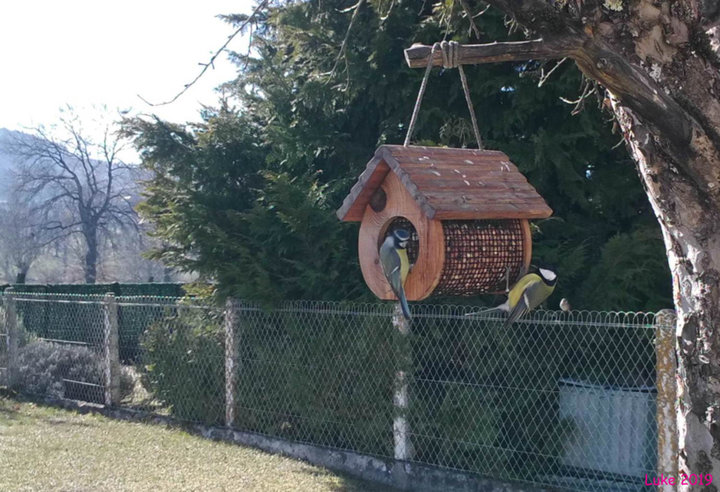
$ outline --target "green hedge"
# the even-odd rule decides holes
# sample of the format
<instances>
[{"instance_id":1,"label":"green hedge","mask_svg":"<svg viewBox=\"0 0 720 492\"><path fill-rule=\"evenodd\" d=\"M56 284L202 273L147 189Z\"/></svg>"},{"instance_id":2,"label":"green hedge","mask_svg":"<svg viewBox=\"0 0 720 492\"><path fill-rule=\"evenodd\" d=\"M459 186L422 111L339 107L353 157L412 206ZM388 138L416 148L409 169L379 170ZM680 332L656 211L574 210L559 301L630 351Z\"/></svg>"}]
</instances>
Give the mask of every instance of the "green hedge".
<instances>
[{"instance_id":1,"label":"green hedge","mask_svg":"<svg viewBox=\"0 0 720 492\"><path fill-rule=\"evenodd\" d=\"M17 310L23 321L28 332L44 338L79 341L98 345L102 339L103 313L101 304L85 304L75 303L69 304L23 301L18 301ZM11 286L16 293L49 294L56 296L98 296L113 293L117 296L179 297L186 295L182 284L170 283L150 283L136 284L113 283L109 284L25 284L5 285L0 287L3 292ZM121 306L118 311L120 342L120 357L125 362L135 361L139 354L139 337L145 329L157 319L157 315L151 310L130 309Z\"/></svg>"},{"instance_id":2,"label":"green hedge","mask_svg":"<svg viewBox=\"0 0 720 492\"><path fill-rule=\"evenodd\" d=\"M399 341L389 326L388 317L356 315L345 312L266 312L257 310L240 313L238 321L239 356L237 382L236 428L299 441L387 456L392 454L393 385ZM188 310L181 314L173 313L152 325L142 337L144 379L153 394L164 402L174 416L185 420L219 424L224 417L224 340L223 325L219 316L208 311Z\"/></svg>"},{"instance_id":3,"label":"green hedge","mask_svg":"<svg viewBox=\"0 0 720 492\"><path fill-rule=\"evenodd\" d=\"M141 343L144 350L142 372L145 385L151 388L154 395L168 405L173 415L183 420L203 422L209 424L222 424L224 416L224 339L222 319L203 310L176 310L170 307L163 317L151 324L141 337Z\"/></svg>"},{"instance_id":4,"label":"green hedge","mask_svg":"<svg viewBox=\"0 0 720 492\"><path fill-rule=\"evenodd\" d=\"M243 305L238 314L236 339L239 343L235 428L288 439L383 456L392 456L393 392L396 371L403 369L409 377L410 406L408 414L417 461L520 480L543 473L559 473L563 446L574 432L573 421L559 417L558 381L568 378L609 387L643 386L654 381L653 329L646 329L641 318L607 315L597 319L581 315L571 324L555 313L537 314L533 322L504 327L500 317L481 320L458 316L458 308L416 305L410 337L400 337L389 316L388 305L298 303L270 311ZM143 337L144 365L151 392L164 401L174 415L187 420L222 423L223 387L223 327L219 314L197 310L179 316L171 309L164 319L159 319ZM404 351L412 352L412 366L400 367Z\"/></svg>"},{"instance_id":5,"label":"green hedge","mask_svg":"<svg viewBox=\"0 0 720 492\"><path fill-rule=\"evenodd\" d=\"M404 341L391 326L386 306L378 305L368 312L353 313L349 310L276 311L271 313L247 311L239 315L237 339L241 340L238 376L236 422L238 428L298 441L391 457L393 446L393 392L395 372Z\"/></svg>"}]
</instances>

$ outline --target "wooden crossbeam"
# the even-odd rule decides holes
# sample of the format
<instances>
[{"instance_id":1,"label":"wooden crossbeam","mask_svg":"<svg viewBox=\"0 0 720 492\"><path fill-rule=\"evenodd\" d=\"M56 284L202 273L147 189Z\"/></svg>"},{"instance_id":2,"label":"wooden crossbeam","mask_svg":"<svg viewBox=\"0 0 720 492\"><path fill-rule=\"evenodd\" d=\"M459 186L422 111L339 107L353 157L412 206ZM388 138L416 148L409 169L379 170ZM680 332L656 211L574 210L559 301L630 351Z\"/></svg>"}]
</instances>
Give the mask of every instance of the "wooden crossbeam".
<instances>
[{"instance_id":1,"label":"wooden crossbeam","mask_svg":"<svg viewBox=\"0 0 720 492\"><path fill-rule=\"evenodd\" d=\"M542 38L536 40L516 42L497 42L485 44L474 44L460 45L459 63L464 65L485 63L553 59L557 59L572 55L572 47L566 43L544 41ZM426 67L433 46L419 44L415 44L405 50L405 57L409 67L414 68ZM442 53L438 48L433 55L433 66L443 66Z\"/></svg>"}]
</instances>

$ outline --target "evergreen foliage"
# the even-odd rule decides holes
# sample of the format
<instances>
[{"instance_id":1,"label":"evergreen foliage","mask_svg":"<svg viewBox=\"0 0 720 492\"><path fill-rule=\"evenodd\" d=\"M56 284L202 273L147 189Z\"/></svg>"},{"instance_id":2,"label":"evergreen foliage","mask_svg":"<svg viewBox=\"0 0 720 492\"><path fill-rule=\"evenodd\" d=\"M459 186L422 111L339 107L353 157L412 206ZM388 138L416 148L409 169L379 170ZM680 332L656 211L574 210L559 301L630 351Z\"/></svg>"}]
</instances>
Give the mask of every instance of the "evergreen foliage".
<instances>
[{"instance_id":1,"label":"evergreen foliage","mask_svg":"<svg viewBox=\"0 0 720 492\"><path fill-rule=\"evenodd\" d=\"M167 316L153 323L141 336L141 345L144 350L143 381L146 386L152 389L155 395L171 406L173 415L182 420L203 422L214 425L222 423L224 415L224 354L222 324L218 317L200 310L179 310L177 314Z\"/></svg>"},{"instance_id":2,"label":"evergreen foliage","mask_svg":"<svg viewBox=\"0 0 720 492\"><path fill-rule=\"evenodd\" d=\"M444 38L481 42L512 39L500 14L490 11L475 20L483 35L480 41L470 37L469 20L455 2L435 4L414 0L361 2L343 52L339 52L355 10L348 0L313 1L286 3L266 9L254 34L251 54L232 54L238 66L238 79L225 85L239 105L236 110L224 99L217 110L206 110L203 125L184 126L156 120L132 120L125 124L152 175L141 213L154 224L165 245L153 256L216 281L220 293L268 301L305 298L324 299L370 298L356 261L357 226L339 223L333 213L379 144L402 142L423 71L406 68L402 50L415 42L431 43ZM561 98L576 98L582 82L580 72L567 61L538 89L541 65L533 62L466 67L485 147L505 151L555 211L551 219L536 222L534 258L556 263L561 279L549 306L554 307L561 297L568 297L576 309L656 310L671 305L669 276L659 229L629 157L594 100L587 100L584 110L573 116ZM474 142L460 82L455 70L433 70L417 126L415 142L432 145L473 146ZM225 20L237 24L245 17L229 15ZM468 2L472 12L481 11L480 2Z\"/></svg>"}]
</instances>

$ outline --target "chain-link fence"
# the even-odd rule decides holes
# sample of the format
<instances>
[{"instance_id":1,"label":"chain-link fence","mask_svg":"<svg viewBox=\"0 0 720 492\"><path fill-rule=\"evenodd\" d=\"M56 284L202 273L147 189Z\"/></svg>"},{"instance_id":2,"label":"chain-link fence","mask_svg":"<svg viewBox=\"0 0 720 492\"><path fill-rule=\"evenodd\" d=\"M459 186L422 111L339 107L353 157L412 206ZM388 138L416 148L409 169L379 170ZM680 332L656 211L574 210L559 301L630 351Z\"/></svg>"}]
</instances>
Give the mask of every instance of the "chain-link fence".
<instances>
[{"instance_id":1,"label":"chain-link fence","mask_svg":"<svg viewBox=\"0 0 720 492\"><path fill-rule=\"evenodd\" d=\"M119 315L120 335L119 350L124 369L132 382L124 384L122 394L129 394L122 403L135 409L171 415L182 420L217 425L223 424L225 408L223 309L186 299L152 297L117 297ZM128 385L133 388L124 389Z\"/></svg>"},{"instance_id":2,"label":"chain-link fence","mask_svg":"<svg viewBox=\"0 0 720 492\"><path fill-rule=\"evenodd\" d=\"M653 476L658 468L657 405L673 405L674 401L659 401L656 389L656 334L673 328L657 324L652 314L537 311L506 329L499 315L466 316L473 308L455 306L415 305L410 330L393 321L393 304L289 302L272 309L237 301L220 307L196 301L171 298L129 297L106 298L87 296L73 299L15 294L13 300L22 337L18 354L18 387L37 392L43 387L26 386L45 359L68 347L83 347L85 369L54 375L53 385L64 398L89 399L93 395L70 392L69 380L99 387L116 379L118 393L107 397L112 403L193 422L222 425L288 440L418 463L567 490L638 490L646 474ZM104 379L93 372L97 360L108 376ZM112 346L112 326L117 326L119 345ZM48 352L30 350L35 344L47 344ZM29 322L35 316L44 317L44 323ZM111 370L113 356L121 364Z\"/></svg>"},{"instance_id":3,"label":"chain-link fence","mask_svg":"<svg viewBox=\"0 0 720 492\"><path fill-rule=\"evenodd\" d=\"M27 393L52 396L98 403L104 403L105 377L104 338L105 314L103 296L46 295L17 294L3 297L6 310L6 319L4 331L8 332L8 347L14 345L13 354L9 349L7 358L13 357L12 372L13 384ZM16 334L14 344L10 335L12 331ZM9 314L14 314L12 321L7 319Z\"/></svg>"}]
</instances>

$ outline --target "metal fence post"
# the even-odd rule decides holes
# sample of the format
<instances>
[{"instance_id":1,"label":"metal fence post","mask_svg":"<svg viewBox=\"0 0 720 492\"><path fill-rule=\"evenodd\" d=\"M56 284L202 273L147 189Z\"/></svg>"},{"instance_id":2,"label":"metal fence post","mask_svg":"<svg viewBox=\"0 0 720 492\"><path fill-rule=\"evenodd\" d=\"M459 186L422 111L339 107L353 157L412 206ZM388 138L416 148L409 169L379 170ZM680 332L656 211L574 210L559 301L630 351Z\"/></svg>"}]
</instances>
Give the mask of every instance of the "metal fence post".
<instances>
[{"instance_id":1,"label":"metal fence post","mask_svg":"<svg viewBox=\"0 0 720 492\"><path fill-rule=\"evenodd\" d=\"M120 371L119 348L118 317L118 308L114 293L107 293L104 298L103 306L104 314L104 332L103 345L104 351L105 387L104 396L106 405L111 406L119 404L120 400Z\"/></svg>"},{"instance_id":2,"label":"metal fence post","mask_svg":"<svg viewBox=\"0 0 720 492\"><path fill-rule=\"evenodd\" d=\"M7 334L7 342L8 358L6 372L7 387L14 388L18 383L18 361L19 333L17 320L16 303L12 287L5 290L6 301L5 322L5 330Z\"/></svg>"},{"instance_id":3,"label":"metal fence post","mask_svg":"<svg viewBox=\"0 0 720 492\"><path fill-rule=\"evenodd\" d=\"M657 474L678 478L678 438L676 417L677 407L677 395L676 378L677 366L675 354L675 334L676 315L675 310L665 309L657 313L655 319L656 378L657 398L657 443L658 449ZM665 492L675 491L675 486L660 485L658 490Z\"/></svg>"},{"instance_id":4,"label":"metal fence post","mask_svg":"<svg viewBox=\"0 0 720 492\"><path fill-rule=\"evenodd\" d=\"M394 459L405 461L412 458L412 443L410 437L410 430L407 415L409 405L408 382L407 372L410 368L412 361L409 346L410 323L403 315L400 302L396 303L392 323L401 336L401 341L398 345L400 349L398 356L398 367L395 375L394 400L395 414L393 424L394 448Z\"/></svg>"},{"instance_id":5,"label":"metal fence post","mask_svg":"<svg viewBox=\"0 0 720 492\"><path fill-rule=\"evenodd\" d=\"M236 396L238 357L238 342L235 331L238 318L236 308L236 300L228 298L226 302L226 306L224 316L225 342L225 425L228 427L233 427L235 419L235 408Z\"/></svg>"}]
</instances>

